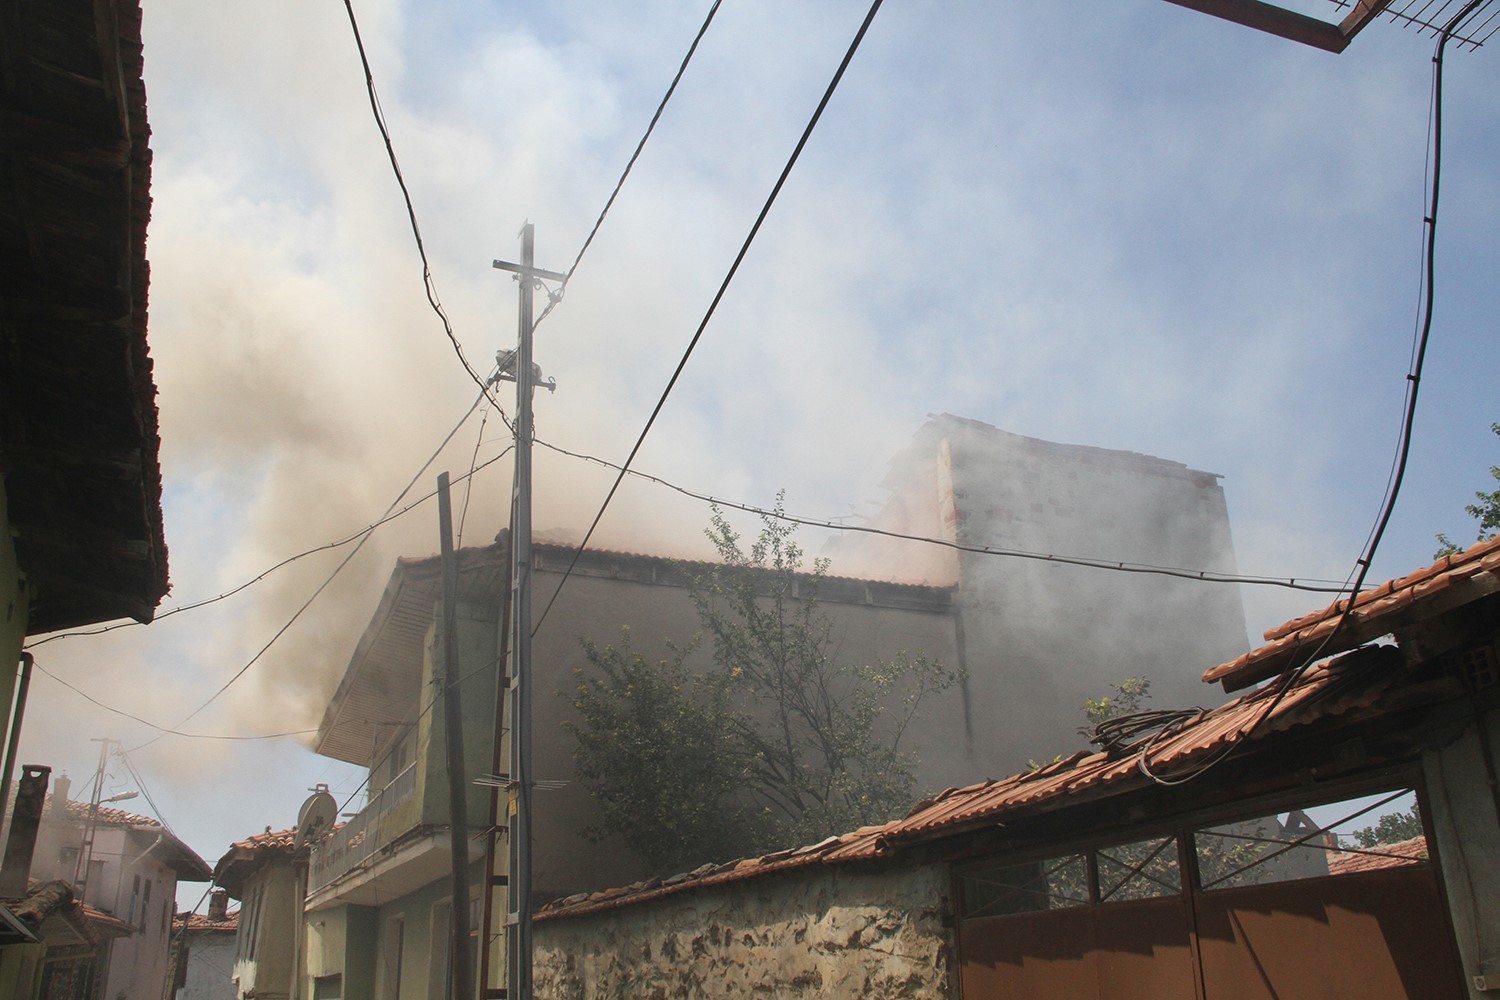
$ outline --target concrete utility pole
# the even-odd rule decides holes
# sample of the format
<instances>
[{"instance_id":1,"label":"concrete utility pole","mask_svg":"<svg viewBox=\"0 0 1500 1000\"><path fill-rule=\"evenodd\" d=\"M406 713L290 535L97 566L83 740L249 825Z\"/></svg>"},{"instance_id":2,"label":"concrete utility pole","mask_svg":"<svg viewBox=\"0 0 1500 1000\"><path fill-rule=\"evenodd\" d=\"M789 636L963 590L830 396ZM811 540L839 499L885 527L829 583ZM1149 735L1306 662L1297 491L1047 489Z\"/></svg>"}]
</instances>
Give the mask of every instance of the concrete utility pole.
<instances>
[{"instance_id":1,"label":"concrete utility pole","mask_svg":"<svg viewBox=\"0 0 1500 1000\"><path fill-rule=\"evenodd\" d=\"M522 251L520 264L494 260L494 268L514 272L520 284L517 351L499 353L500 378L513 378L517 388L515 431L515 467L513 488L512 567L511 665L508 671L511 712L511 767L512 813L509 824L509 888L507 958L507 991L497 994L485 984L486 996L503 996L510 1000L532 1000L531 848L533 775L531 745L531 540L531 447L533 438L532 397L537 375L533 360L533 293L543 279L564 282L567 275L534 267L534 227L528 222L521 230Z\"/></svg>"}]
</instances>

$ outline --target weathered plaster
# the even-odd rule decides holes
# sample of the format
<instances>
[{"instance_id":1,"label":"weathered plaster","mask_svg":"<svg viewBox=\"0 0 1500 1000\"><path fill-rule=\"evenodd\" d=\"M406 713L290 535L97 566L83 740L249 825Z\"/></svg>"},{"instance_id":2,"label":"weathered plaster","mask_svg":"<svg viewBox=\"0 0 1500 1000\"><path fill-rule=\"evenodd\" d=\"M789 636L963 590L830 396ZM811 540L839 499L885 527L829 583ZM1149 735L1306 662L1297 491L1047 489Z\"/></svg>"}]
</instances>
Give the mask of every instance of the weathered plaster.
<instances>
[{"instance_id":1,"label":"weathered plaster","mask_svg":"<svg viewBox=\"0 0 1500 1000\"><path fill-rule=\"evenodd\" d=\"M580 917L544 919L535 926L535 996L555 1000L600 1000L604 998L791 997L934 998L954 995L956 979L952 909L947 869L932 866L875 872L839 867L728 883Z\"/></svg>"},{"instance_id":2,"label":"weathered plaster","mask_svg":"<svg viewBox=\"0 0 1500 1000\"><path fill-rule=\"evenodd\" d=\"M1500 750L1500 713L1490 712L1448 746L1423 753L1423 766L1433 809L1430 817L1463 969L1475 1000L1498 995L1494 992L1473 989L1473 977L1486 976L1500 985L1500 820L1490 782L1493 754Z\"/></svg>"}]
</instances>

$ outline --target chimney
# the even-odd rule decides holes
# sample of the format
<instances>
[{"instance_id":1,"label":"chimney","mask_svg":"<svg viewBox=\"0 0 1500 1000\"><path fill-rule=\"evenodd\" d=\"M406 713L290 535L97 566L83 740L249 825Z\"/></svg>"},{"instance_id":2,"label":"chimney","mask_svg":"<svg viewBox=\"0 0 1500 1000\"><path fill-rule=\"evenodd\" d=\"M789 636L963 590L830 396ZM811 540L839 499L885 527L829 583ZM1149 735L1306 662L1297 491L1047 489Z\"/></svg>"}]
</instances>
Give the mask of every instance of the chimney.
<instances>
[{"instance_id":1,"label":"chimney","mask_svg":"<svg viewBox=\"0 0 1500 1000\"><path fill-rule=\"evenodd\" d=\"M209 920L221 922L227 920L228 893L223 889L214 889L210 895L208 912L207 916Z\"/></svg>"},{"instance_id":2,"label":"chimney","mask_svg":"<svg viewBox=\"0 0 1500 1000\"><path fill-rule=\"evenodd\" d=\"M66 806L69 796L71 785L71 779L65 774L57 778L53 783L53 790L51 812L58 817L66 814Z\"/></svg>"},{"instance_id":3,"label":"chimney","mask_svg":"<svg viewBox=\"0 0 1500 1000\"><path fill-rule=\"evenodd\" d=\"M38 765L23 765L23 774L19 782L10 831L0 872L0 898L15 899L26 895L29 876L38 831L46 796L50 767Z\"/></svg>"}]
</instances>

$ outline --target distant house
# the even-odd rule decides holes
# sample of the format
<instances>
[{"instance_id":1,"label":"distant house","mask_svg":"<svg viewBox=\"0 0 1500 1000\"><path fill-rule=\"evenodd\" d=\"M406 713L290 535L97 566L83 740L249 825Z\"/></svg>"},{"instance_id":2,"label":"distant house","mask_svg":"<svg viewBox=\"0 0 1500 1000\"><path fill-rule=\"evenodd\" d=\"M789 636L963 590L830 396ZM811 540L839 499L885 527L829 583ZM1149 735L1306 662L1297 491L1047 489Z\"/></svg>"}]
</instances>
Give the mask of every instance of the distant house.
<instances>
[{"instance_id":1,"label":"distant house","mask_svg":"<svg viewBox=\"0 0 1500 1000\"><path fill-rule=\"evenodd\" d=\"M171 987L170 1000L236 1000L238 994L232 979L239 914L227 910L228 895L223 889L216 889L210 894L207 914L181 913L173 919L173 935L169 958L168 979Z\"/></svg>"},{"instance_id":2,"label":"distant house","mask_svg":"<svg viewBox=\"0 0 1500 1000\"><path fill-rule=\"evenodd\" d=\"M55 997L67 998L100 996L107 975L113 942L132 933L130 925L74 898L71 886L60 880L40 882L32 880L25 894L5 901L6 909L0 916L0 995L15 1000L51 1000Z\"/></svg>"},{"instance_id":3,"label":"distant house","mask_svg":"<svg viewBox=\"0 0 1500 1000\"><path fill-rule=\"evenodd\" d=\"M68 800L68 780L61 777L42 817L31 867L31 877L68 883L81 901L123 922L130 930L112 943L103 997L158 1000L166 980L169 944L178 881L206 882L211 878L207 863L157 819L102 805L95 812L89 803Z\"/></svg>"},{"instance_id":4,"label":"distant house","mask_svg":"<svg viewBox=\"0 0 1500 1000\"><path fill-rule=\"evenodd\" d=\"M214 881L231 897L241 901L235 945L229 957L230 997L252 997L268 1000L298 996L302 966L303 905L306 892L309 846L296 843L296 830L266 831L234 843L214 867Z\"/></svg>"},{"instance_id":5,"label":"distant house","mask_svg":"<svg viewBox=\"0 0 1500 1000\"><path fill-rule=\"evenodd\" d=\"M1003 997L1195 998L1356 997L1378 1000L1485 1000L1500 985L1500 802L1493 784L1500 736L1500 543L1498 538L1361 594L1347 617L1343 601L1267 632L1265 645L1205 672L1203 678L1244 694L1219 708L1162 718L1040 769L946 790L901 819L768 856L709 864L682 875L566 898L543 909L536 928L536 996L572 1000L653 996L914 996L979 1000ZM1356 848L1353 833L1415 805L1426 832L1410 841Z\"/></svg>"}]
</instances>

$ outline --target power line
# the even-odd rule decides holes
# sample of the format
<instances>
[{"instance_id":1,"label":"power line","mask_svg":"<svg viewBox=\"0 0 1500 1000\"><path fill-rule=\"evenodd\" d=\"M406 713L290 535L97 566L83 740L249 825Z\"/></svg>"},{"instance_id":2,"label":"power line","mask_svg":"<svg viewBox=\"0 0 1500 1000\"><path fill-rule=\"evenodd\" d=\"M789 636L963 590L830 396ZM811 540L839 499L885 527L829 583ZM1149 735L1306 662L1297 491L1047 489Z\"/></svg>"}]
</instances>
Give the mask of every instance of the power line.
<instances>
[{"instance_id":1,"label":"power line","mask_svg":"<svg viewBox=\"0 0 1500 1000\"><path fill-rule=\"evenodd\" d=\"M137 722L161 733L190 738L235 741L250 741L274 739L313 733L318 730L304 730L255 735L232 735L185 732L157 724L138 716L105 703L99 700L68 681L46 669L39 661L33 661L33 665L52 680L62 685L96 706L118 716ZM132 749L141 749L141 745Z\"/></svg>"},{"instance_id":2,"label":"power line","mask_svg":"<svg viewBox=\"0 0 1500 1000\"><path fill-rule=\"evenodd\" d=\"M562 578L532 630L533 634L540 628L569 578L587 545L672 391L790 174L853 58L884 0L874 0L826 89L741 246L655 406Z\"/></svg>"},{"instance_id":3,"label":"power line","mask_svg":"<svg viewBox=\"0 0 1500 1000\"><path fill-rule=\"evenodd\" d=\"M404 201L411 230L422 264L424 288L429 305L442 323L444 331L464 369L480 389L487 394L489 384L482 379L466 358L462 347L438 298L424 244L411 196L400 167L378 97L369 61L363 45L351 0L345 0L345 5L364 74L368 96L374 119L381 134L390 163Z\"/></svg>"},{"instance_id":4,"label":"power line","mask_svg":"<svg viewBox=\"0 0 1500 1000\"><path fill-rule=\"evenodd\" d=\"M1435 49L1430 117L1431 186L1424 216L1425 242L1422 318L1407 376L1403 420L1396 451L1396 461L1381 508L1355 569L1353 585L1335 624L1309 656L1283 673L1275 683L1275 694L1255 721L1230 740L1222 752L1186 773L1168 779L1151 772L1148 755L1155 739L1144 745L1136 762L1141 773L1159 785L1186 784L1231 755L1246 738L1264 723L1322 655L1349 620L1391 516L1403 482L1409 455L1418 394L1434 313L1435 242L1441 174L1443 56L1447 44L1457 26L1486 0L1471 0L1444 26Z\"/></svg>"},{"instance_id":5,"label":"power line","mask_svg":"<svg viewBox=\"0 0 1500 1000\"><path fill-rule=\"evenodd\" d=\"M664 487L696 500L790 523L845 532L856 532L938 546L968 553L1024 559L1122 572L1176 577L1204 582L1269 586L1321 593L1347 593L1349 588L1346 582L1309 578L1283 577L1231 574L1205 570L1047 553L994 546L977 545L861 525L842 524L832 520L809 518L697 492L644 472L628 468L627 474ZM574 452L537 438L538 445L563 455L619 470L620 466L595 456Z\"/></svg>"},{"instance_id":6,"label":"power line","mask_svg":"<svg viewBox=\"0 0 1500 1000\"><path fill-rule=\"evenodd\" d=\"M658 122L668 102L674 93L700 43L720 7L722 0L714 0L705 18L664 95L658 105L645 131L634 150L588 235L556 291L550 292L548 304L532 325L533 330L543 322L563 296L568 284L595 237Z\"/></svg>"},{"instance_id":7,"label":"power line","mask_svg":"<svg viewBox=\"0 0 1500 1000\"><path fill-rule=\"evenodd\" d=\"M368 536L380 527L403 516L435 497L436 491L431 491L398 510L394 508L444 449L481 401L488 398L482 394L460 420L380 519L343 538L316 546L285 558L248 580L231 589L213 597L172 608L155 616L151 622L123 621L91 629L83 629L57 633L27 644L24 648L31 649L56 640L79 636L96 635L122 628L135 627L154 623L176 614L205 607L227 599L253 586L284 567L314 554L335 549ZM467 481L476 473L504 457L512 446L508 446L499 453L481 464L472 464L469 473L462 478Z\"/></svg>"}]
</instances>

